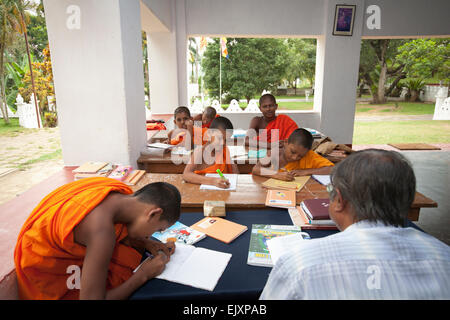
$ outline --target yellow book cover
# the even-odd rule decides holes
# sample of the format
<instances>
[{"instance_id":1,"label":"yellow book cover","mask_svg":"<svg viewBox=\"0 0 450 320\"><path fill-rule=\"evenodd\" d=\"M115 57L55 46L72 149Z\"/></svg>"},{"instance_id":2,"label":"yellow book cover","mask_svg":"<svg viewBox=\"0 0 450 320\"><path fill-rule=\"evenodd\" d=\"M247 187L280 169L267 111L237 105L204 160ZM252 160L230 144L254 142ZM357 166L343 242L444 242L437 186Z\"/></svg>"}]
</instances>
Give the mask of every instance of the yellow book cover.
<instances>
[{"instance_id":1,"label":"yellow book cover","mask_svg":"<svg viewBox=\"0 0 450 320\"><path fill-rule=\"evenodd\" d=\"M306 184L310 177L311 176L302 176L298 177L295 177L295 180L291 181L285 181L271 178L263 183L262 184L263 187L270 189L280 189L295 190L296 192L300 191L302 187Z\"/></svg>"}]
</instances>

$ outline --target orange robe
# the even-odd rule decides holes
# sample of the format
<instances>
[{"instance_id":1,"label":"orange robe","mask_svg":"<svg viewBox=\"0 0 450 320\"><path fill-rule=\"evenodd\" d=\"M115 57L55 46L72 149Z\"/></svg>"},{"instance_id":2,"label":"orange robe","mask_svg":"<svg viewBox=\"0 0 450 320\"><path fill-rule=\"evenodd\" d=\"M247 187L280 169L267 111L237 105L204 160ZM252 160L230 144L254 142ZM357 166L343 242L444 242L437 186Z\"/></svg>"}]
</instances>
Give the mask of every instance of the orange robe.
<instances>
[{"instance_id":1,"label":"orange robe","mask_svg":"<svg viewBox=\"0 0 450 320\"><path fill-rule=\"evenodd\" d=\"M211 124L214 119L205 124L202 124L202 128L209 128ZM215 118L219 117L221 115L217 114L216 114Z\"/></svg>"},{"instance_id":2,"label":"orange robe","mask_svg":"<svg viewBox=\"0 0 450 320\"><path fill-rule=\"evenodd\" d=\"M67 281L74 271L67 273L69 266L74 265L82 267L87 247L75 243L73 230L96 206L102 202L109 193L113 191L131 195L132 190L125 184L116 180L107 178L87 178L70 183L58 188L44 198L32 212L21 229L16 246L14 254L20 299L79 299L79 290L68 288ZM108 290L118 286L131 277L133 271L139 264L142 256L133 248L119 242L128 236L126 225L121 224L115 224L116 243L109 267L106 288Z\"/></svg>"},{"instance_id":3,"label":"orange robe","mask_svg":"<svg viewBox=\"0 0 450 320\"><path fill-rule=\"evenodd\" d=\"M298 128L298 126L295 121L290 118L289 116L280 114L275 119L268 123L265 129L267 131L256 138L260 141L266 141L267 143L278 141L272 138L272 130L277 129L279 130L279 135L278 140L287 140L291 134L294 130Z\"/></svg>"},{"instance_id":4,"label":"orange robe","mask_svg":"<svg viewBox=\"0 0 450 320\"><path fill-rule=\"evenodd\" d=\"M216 155L216 163L213 165L204 169L194 171L194 173L199 174L213 173L217 173L217 168L218 170L219 168L222 173L233 173L232 164L230 155L229 151L227 147L226 147L222 149L222 154L220 154Z\"/></svg>"},{"instance_id":5,"label":"orange robe","mask_svg":"<svg viewBox=\"0 0 450 320\"><path fill-rule=\"evenodd\" d=\"M315 151L309 150L307 154L299 160L287 163L284 168L288 171L294 170L315 169L316 169L329 166L335 166L332 162L316 153Z\"/></svg>"},{"instance_id":6,"label":"orange robe","mask_svg":"<svg viewBox=\"0 0 450 320\"><path fill-rule=\"evenodd\" d=\"M208 129L208 128L193 127L194 137L194 144L197 145L202 145L206 143L207 142L204 138L205 134ZM187 131L183 131L179 133L176 136L170 140L170 144L173 145L177 145L184 141L184 139L187 133Z\"/></svg>"}]
</instances>

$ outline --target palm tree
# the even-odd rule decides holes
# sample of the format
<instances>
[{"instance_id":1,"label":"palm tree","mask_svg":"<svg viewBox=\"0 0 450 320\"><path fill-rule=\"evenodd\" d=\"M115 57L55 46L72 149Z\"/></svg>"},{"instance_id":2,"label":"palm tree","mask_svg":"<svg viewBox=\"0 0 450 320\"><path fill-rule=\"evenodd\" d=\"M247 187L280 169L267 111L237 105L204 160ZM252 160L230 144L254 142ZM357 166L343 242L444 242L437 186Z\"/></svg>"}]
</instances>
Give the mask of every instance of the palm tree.
<instances>
[{"instance_id":1,"label":"palm tree","mask_svg":"<svg viewBox=\"0 0 450 320\"><path fill-rule=\"evenodd\" d=\"M28 16L24 13L26 9L31 9L34 5L30 2L23 0L3 0L0 4L0 23L1 21L0 37L2 40L0 43L0 79L1 85L0 100L1 108L6 123L10 123L7 116L6 97L4 77L4 57L7 45L9 44L8 40L12 39L14 33L16 32L24 35L32 86L32 90L34 94L36 112L38 127L40 127L39 116L39 110L37 102L37 97L35 89L34 80L32 69L31 57L29 47L26 24L29 22Z\"/></svg>"}]
</instances>

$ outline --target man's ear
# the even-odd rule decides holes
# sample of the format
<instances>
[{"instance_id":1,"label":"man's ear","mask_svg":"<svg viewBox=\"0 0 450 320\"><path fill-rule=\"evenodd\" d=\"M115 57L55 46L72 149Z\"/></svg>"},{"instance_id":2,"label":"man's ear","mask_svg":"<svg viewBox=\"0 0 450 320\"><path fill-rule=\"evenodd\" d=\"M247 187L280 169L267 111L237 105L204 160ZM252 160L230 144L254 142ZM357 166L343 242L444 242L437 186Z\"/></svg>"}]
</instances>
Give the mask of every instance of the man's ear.
<instances>
[{"instance_id":1,"label":"man's ear","mask_svg":"<svg viewBox=\"0 0 450 320\"><path fill-rule=\"evenodd\" d=\"M335 211L338 213L340 213L345 210L347 203L347 201L343 199L339 189L336 189L335 192L336 194L334 198L335 206Z\"/></svg>"},{"instance_id":2,"label":"man's ear","mask_svg":"<svg viewBox=\"0 0 450 320\"><path fill-rule=\"evenodd\" d=\"M147 212L147 220L154 220L154 218L158 218L158 220L159 220L163 212L162 208L158 207L155 207Z\"/></svg>"}]
</instances>

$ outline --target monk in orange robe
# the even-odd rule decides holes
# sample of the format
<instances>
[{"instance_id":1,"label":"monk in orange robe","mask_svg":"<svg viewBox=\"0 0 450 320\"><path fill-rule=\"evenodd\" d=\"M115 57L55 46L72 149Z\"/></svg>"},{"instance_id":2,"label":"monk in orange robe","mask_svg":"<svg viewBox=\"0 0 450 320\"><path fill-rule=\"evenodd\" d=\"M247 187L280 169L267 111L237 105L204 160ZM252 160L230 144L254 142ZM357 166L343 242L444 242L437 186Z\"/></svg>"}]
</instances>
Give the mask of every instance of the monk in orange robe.
<instances>
[{"instance_id":1,"label":"monk in orange robe","mask_svg":"<svg viewBox=\"0 0 450 320\"><path fill-rule=\"evenodd\" d=\"M255 130L258 135L255 139L261 142L267 143L267 148L270 148L270 143L279 140L287 140L293 131L298 128L296 122L286 115L276 115L276 112L278 105L274 96L270 94L264 94L259 101L259 108L263 115L260 117L255 117L251 120L249 130L251 129ZM259 135L259 130L263 129L267 130L263 134ZM278 130L278 140L276 138L273 130ZM247 135L245 144L249 146L249 138Z\"/></svg>"},{"instance_id":2,"label":"monk in orange robe","mask_svg":"<svg viewBox=\"0 0 450 320\"><path fill-rule=\"evenodd\" d=\"M217 173L217 168L223 173L239 173L237 165L232 162L228 148L226 146L226 139L232 135L233 126L230 120L224 117L216 117L213 121L206 135L212 140L203 146L195 149L189 163L187 164L183 173L183 178L186 182L198 184L203 184L214 185L220 188L228 188L230 184L227 179L211 177L205 177L204 174L209 173ZM213 165L207 163L203 158L204 152L206 148L210 151L215 160Z\"/></svg>"},{"instance_id":3,"label":"monk in orange robe","mask_svg":"<svg viewBox=\"0 0 450 320\"><path fill-rule=\"evenodd\" d=\"M116 180L107 178L87 178L61 186L45 197L32 212L21 229L15 249L14 256L20 299L124 299L148 280L160 274L175 249L173 243L167 245L148 239L154 232L164 230L179 219L181 198L177 189L172 185L160 182L147 185L134 194L128 186ZM146 260L133 275L133 271L140 263L144 250L150 251L155 258Z\"/></svg>"},{"instance_id":4,"label":"monk in orange robe","mask_svg":"<svg viewBox=\"0 0 450 320\"><path fill-rule=\"evenodd\" d=\"M296 129L289 137L286 143L281 145L277 153L278 156L276 160L272 155L272 160L270 164L266 165L262 165L259 161L253 168L252 173L257 175L274 178L286 181L293 181L295 176L302 176L316 174L323 175L330 174L334 164L330 161L311 150L313 141L313 137L309 131L301 128L302 129ZM272 153L277 152L271 149Z\"/></svg>"},{"instance_id":5,"label":"monk in orange robe","mask_svg":"<svg viewBox=\"0 0 450 320\"><path fill-rule=\"evenodd\" d=\"M197 115L192 119L195 121L202 121L202 128L210 128L210 126L213 120L221 115L217 114L216 109L210 106L209 105L203 112L203 113Z\"/></svg>"},{"instance_id":6,"label":"monk in orange robe","mask_svg":"<svg viewBox=\"0 0 450 320\"><path fill-rule=\"evenodd\" d=\"M172 145L176 145L180 147L186 147L190 148L193 142L194 145L201 145L207 142L204 138L204 135L207 130L207 128L194 127L194 123L189 110L187 107L182 106L177 108L174 113L174 122L176 129L171 130L168 134L168 140L164 142Z\"/></svg>"}]
</instances>

